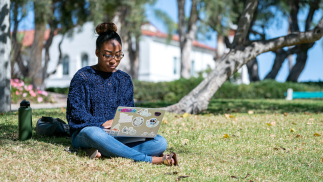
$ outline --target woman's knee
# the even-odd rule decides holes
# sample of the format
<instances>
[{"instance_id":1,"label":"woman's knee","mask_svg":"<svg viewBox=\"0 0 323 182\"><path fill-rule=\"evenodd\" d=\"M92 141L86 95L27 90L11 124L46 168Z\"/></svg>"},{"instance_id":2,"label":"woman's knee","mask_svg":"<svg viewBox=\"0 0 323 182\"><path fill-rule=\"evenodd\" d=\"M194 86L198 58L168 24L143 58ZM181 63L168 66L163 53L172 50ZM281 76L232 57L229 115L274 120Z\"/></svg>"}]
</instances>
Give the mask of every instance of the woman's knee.
<instances>
[{"instance_id":1,"label":"woman's knee","mask_svg":"<svg viewBox=\"0 0 323 182\"><path fill-rule=\"evenodd\" d=\"M83 128L78 135L82 137L88 138L91 139L105 137L106 133L104 130L98 127L93 126L89 126L84 128Z\"/></svg>"},{"instance_id":2,"label":"woman's knee","mask_svg":"<svg viewBox=\"0 0 323 182\"><path fill-rule=\"evenodd\" d=\"M158 134L155 138L157 145L161 151L165 151L167 148L167 141L163 136L159 135Z\"/></svg>"}]
</instances>

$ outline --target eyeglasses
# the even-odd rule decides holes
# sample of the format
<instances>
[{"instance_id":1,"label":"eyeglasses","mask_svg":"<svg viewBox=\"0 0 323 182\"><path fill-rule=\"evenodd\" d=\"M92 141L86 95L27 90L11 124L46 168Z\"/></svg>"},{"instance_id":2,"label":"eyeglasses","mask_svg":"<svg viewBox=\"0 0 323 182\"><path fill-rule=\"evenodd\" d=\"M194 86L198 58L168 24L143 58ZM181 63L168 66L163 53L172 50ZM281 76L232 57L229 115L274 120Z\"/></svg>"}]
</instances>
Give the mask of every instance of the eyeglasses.
<instances>
[{"instance_id":1,"label":"eyeglasses","mask_svg":"<svg viewBox=\"0 0 323 182\"><path fill-rule=\"evenodd\" d=\"M103 54L98 48L98 50L102 55L102 56L108 60L110 60L114 58L116 61L120 61L124 56L124 53L121 52L121 54L118 54L114 56L107 54Z\"/></svg>"}]
</instances>

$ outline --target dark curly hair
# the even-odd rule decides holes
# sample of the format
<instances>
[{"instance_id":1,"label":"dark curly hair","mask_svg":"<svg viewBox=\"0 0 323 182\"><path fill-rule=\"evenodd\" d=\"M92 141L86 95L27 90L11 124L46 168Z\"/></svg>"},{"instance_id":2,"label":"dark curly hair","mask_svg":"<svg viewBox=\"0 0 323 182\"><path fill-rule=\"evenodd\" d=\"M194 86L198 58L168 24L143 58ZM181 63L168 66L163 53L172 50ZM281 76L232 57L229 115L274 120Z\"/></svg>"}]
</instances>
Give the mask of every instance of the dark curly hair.
<instances>
[{"instance_id":1,"label":"dark curly hair","mask_svg":"<svg viewBox=\"0 0 323 182\"><path fill-rule=\"evenodd\" d=\"M96 41L96 49L100 50L100 49L102 45L105 41L116 40L122 45L122 42L120 37L118 33L117 32L117 28L115 24L113 23L108 23L104 22L97 25L95 30L98 35L99 35Z\"/></svg>"}]
</instances>

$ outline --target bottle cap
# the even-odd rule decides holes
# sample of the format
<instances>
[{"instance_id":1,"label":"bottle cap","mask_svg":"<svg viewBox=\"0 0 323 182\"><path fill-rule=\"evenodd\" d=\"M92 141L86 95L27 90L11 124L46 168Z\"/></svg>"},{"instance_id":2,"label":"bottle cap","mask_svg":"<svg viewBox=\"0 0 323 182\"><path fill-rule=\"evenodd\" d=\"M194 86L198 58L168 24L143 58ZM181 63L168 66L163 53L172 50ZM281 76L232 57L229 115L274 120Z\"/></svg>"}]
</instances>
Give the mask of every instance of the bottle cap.
<instances>
[{"instance_id":1,"label":"bottle cap","mask_svg":"<svg viewBox=\"0 0 323 182\"><path fill-rule=\"evenodd\" d=\"M30 107L30 102L25 100L25 99L20 103L20 107Z\"/></svg>"}]
</instances>

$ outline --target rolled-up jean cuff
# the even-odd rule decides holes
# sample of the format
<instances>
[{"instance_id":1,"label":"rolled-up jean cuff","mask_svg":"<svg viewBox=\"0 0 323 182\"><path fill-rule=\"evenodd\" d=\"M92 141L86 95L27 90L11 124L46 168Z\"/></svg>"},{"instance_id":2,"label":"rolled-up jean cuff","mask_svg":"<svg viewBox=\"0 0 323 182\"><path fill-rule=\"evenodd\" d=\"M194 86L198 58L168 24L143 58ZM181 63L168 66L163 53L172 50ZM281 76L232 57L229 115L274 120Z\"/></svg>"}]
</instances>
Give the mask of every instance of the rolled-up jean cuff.
<instances>
[{"instance_id":1,"label":"rolled-up jean cuff","mask_svg":"<svg viewBox=\"0 0 323 182\"><path fill-rule=\"evenodd\" d=\"M146 154L145 161L146 162L152 163L152 157L147 155Z\"/></svg>"}]
</instances>

